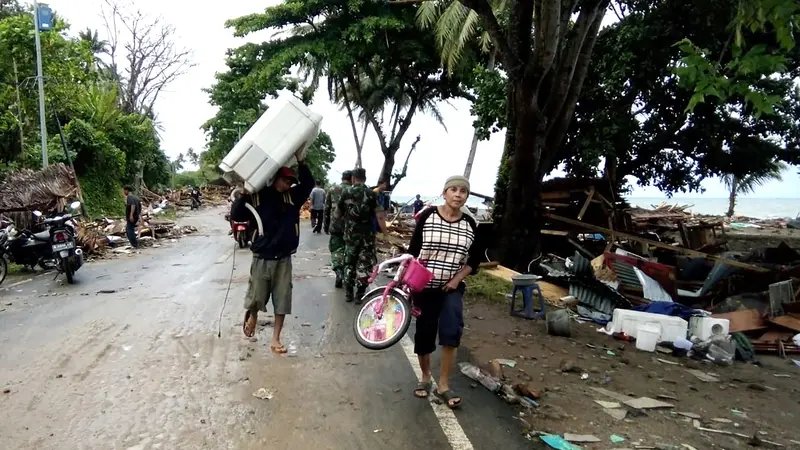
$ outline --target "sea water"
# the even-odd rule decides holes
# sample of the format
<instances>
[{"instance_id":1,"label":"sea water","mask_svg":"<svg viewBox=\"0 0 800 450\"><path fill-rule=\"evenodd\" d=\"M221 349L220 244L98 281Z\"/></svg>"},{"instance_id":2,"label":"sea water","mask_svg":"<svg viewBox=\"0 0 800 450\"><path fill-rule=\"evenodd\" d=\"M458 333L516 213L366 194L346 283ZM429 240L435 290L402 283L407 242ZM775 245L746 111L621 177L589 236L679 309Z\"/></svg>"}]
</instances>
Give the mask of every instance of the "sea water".
<instances>
[{"instance_id":1,"label":"sea water","mask_svg":"<svg viewBox=\"0 0 800 450\"><path fill-rule=\"evenodd\" d=\"M775 199L745 197L736 200L735 215L764 219L787 218L795 218L800 212L800 198L779 198ZM689 209L696 214L721 216L726 214L728 207L728 198L692 197L677 197L673 199L648 197L627 197L628 203L634 206L650 209L664 202L669 205L690 205ZM414 203L415 197L409 196L392 195L391 200L401 205ZM482 199L475 197L470 197L467 202L468 206L482 210L486 208L482 203ZM440 196L421 196L422 201L441 205L443 201Z\"/></svg>"}]
</instances>

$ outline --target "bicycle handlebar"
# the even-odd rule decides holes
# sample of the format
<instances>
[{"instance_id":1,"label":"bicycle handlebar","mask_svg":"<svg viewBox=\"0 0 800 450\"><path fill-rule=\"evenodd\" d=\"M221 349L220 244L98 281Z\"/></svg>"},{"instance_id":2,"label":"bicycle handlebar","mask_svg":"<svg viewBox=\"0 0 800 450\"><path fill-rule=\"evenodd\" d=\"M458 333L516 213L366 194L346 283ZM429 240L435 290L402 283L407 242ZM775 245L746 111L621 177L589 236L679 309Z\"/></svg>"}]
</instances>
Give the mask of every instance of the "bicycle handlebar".
<instances>
[{"instance_id":1,"label":"bicycle handlebar","mask_svg":"<svg viewBox=\"0 0 800 450\"><path fill-rule=\"evenodd\" d=\"M379 272L383 271L385 267L390 265L403 263L409 260L414 258L414 256L409 254L402 254L402 255L386 260L377 265L374 269L369 279L369 283L372 283L377 276Z\"/></svg>"}]
</instances>

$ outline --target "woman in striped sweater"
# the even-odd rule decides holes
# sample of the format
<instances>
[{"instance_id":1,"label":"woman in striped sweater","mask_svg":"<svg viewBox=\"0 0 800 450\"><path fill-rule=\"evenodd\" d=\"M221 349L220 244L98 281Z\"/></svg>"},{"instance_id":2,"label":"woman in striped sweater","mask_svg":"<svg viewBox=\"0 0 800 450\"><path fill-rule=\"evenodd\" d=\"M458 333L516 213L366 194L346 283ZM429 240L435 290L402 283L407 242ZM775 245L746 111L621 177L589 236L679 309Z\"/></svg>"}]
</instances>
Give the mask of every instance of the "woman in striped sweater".
<instances>
[{"instance_id":1,"label":"woman in striped sweater","mask_svg":"<svg viewBox=\"0 0 800 450\"><path fill-rule=\"evenodd\" d=\"M433 273L434 277L424 290L414 296L414 303L421 311L416 323L415 348L422 372L422 379L413 394L421 399L429 396L433 384L431 370L431 353L435 350L437 334L442 348L438 388L433 393L451 408L458 408L462 399L449 388L449 376L455 364L456 353L463 331L463 297L465 289L464 279L477 271L481 256L473 244L477 227L474 219L460 211L469 196L470 188L469 182L464 176L454 176L447 179L442 193L446 204L428 208L419 214L414 234L410 244L409 253L413 255Z\"/></svg>"}]
</instances>

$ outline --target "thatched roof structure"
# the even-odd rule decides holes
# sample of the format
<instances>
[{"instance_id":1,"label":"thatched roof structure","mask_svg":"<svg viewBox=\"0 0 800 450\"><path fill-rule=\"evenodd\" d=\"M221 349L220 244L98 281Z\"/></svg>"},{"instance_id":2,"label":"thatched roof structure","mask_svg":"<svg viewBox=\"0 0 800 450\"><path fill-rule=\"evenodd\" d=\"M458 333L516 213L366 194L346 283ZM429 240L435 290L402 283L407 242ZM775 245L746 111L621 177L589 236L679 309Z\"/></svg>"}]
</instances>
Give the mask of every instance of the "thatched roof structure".
<instances>
[{"instance_id":1,"label":"thatched roof structure","mask_svg":"<svg viewBox=\"0 0 800 450\"><path fill-rule=\"evenodd\" d=\"M54 164L45 169L38 171L27 169L18 170L7 175L0 187L0 213L15 211L29 211L37 209L43 212L58 211L63 209L67 201L76 197L78 188L77 180L72 170L63 164Z\"/></svg>"},{"instance_id":2,"label":"thatched roof structure","mask_svg":"<svg viewBox=\"0 0 800 450\"><path fill-rule=\"evenodd\" d=\"M46 214L63 210L68 202L77 198L78 185L73 171L63 164L58 163L38 171L27 169L18 170L7 175L0 186L0 212L10 218L19 227L25 228L32 225L32 216L31 211L38 210Z\"/></svg>"}]
</instances>

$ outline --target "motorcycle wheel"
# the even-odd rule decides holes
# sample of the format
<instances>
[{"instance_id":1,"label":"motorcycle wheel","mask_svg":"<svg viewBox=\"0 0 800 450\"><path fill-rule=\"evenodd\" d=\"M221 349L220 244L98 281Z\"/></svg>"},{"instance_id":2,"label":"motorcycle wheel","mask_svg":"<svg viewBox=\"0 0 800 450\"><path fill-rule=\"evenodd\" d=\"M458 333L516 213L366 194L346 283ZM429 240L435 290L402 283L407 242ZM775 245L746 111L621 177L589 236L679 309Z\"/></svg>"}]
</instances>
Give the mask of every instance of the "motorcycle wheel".
<instances>
[{"instance_id":1,"label":"motorcycle wheel","mask_svg":"<svg viewBox=\"0 0 800 450\"><path fill-rule=\"evenodd\" d=\"M247 240L246 233L241 231L237 233L237 238L239 246L239 247L243 249L243 248L247 247Z\"/></svg>"},{"instance_id":2,"label":"motorcycle wheel","mask_svg":"<svg viewBox=\"0 0 800 450\"><path fill-rule=\"evenodd\" d=\"M6 277L8 271L8 267L7 262L4 257L0 256L0 284L2 284Z\"/></svg>"},{"instance_id":3,"label":"motorcycle wheel","mask_svg":"<svg viewBox=\"0 0 800 450\"><path fill-rule=\"evenodd\" d=\"M74 282L74 272L72 268L72 266L69 260L67 259L63 259L62 262L62 267L63 271L65 274L68 284L73 284Z\"/></svg>"}]
</instances>

